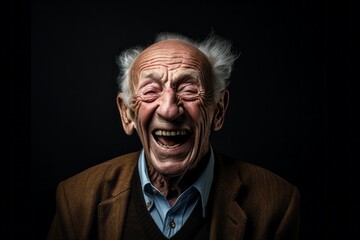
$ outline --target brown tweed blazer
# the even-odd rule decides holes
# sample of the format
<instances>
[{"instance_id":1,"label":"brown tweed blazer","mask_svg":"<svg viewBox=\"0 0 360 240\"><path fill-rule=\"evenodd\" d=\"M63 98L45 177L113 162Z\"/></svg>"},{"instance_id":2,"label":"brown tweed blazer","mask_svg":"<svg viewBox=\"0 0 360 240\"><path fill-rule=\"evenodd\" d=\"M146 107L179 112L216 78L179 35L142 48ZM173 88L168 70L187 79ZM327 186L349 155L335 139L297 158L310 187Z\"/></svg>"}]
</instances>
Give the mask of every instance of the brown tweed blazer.
<instances>
[{"instance_id":1,"label":"brown tweed blazer","mask_svg":"<svg viewBox=\"0 0 360 240\"><path fill-rule=\"evenodd\" d=\"M260 167L240 161L235 160L216 153L216 172L214 180L214 203L212 207L211 226L210 234L211 239L276 240L297 240L300 214L299 209L300 194L297 188L278 176ZM86 170L60 183L57 188L56 207L56 213L48 235L48 240L65 239L97 239L106 240L121 239L125 216L129 197L131 181L140 151L115 158Z\"/></svg>"}]
</instances>

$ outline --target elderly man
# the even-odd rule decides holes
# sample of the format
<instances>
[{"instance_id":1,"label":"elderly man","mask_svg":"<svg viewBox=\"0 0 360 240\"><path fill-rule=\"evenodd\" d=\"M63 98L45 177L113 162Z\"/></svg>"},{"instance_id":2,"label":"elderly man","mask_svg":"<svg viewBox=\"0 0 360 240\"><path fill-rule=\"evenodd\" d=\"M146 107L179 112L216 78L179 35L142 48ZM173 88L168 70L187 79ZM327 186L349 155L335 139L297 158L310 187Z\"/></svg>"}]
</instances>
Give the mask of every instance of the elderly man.
<instances>
[{"instance_id":1,"label":"elderly man","mask_svg":"<svg viewBox=\"0 0 360 240\"><path fill-rule=\"evenodd\" d=\"M137 48L127 50L121 54L118 61L121 71L119 78L120 91L117 97L117 102L124 130L129 135L136 131L144 147L137 152L118 157L88 169L60 183L57 190L57 210L47 239L244 239L263 240L267 239L286 240L297 239L299 222L299 193L297 188L280 177L260 167L228 157L216 151L216 146L212 146L209 139L211 132L221 129L229 100L229 93L226 87L236 56L231 50L230 42L212 33L203 42L194 42L181 34L159 34L157 41L145 49Z\"/></svg>"}]
</instances>

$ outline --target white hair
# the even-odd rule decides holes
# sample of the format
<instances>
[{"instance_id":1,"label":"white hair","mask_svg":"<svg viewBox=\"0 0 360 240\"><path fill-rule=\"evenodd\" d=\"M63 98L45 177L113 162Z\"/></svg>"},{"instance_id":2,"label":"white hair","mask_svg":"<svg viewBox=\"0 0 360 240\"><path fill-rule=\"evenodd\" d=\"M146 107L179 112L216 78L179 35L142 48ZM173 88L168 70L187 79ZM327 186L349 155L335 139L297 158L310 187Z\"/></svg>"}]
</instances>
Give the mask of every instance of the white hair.
<instances>
[{"instance_id":1,"label":"white hair","mask_svg":"<svg viewBox=\"0 0 360 240\"><path fill-rule=\"evenodd\" d=\"M238 56L232 50L232 46L231 42L219 36L212 32L202 42L197 42L181 34L176 33L162 32L156 36L154 43L166 40L178 40L191 45L200 50L207 57L210 64L211 64L214 80L214 85L215 101L218 101L220 92L226 88L229 83L229 79L233 68L234 62ZM123 100L125 105L129 106L132 96L132 92L130 88L131 67L137 58L145 48L141 47L134 47L136 48L131 48L124 51L117 57L117 63L120 69L120 73L118 77L118 85L119 91L123 93Z\"/></svg>"}]
</instances>

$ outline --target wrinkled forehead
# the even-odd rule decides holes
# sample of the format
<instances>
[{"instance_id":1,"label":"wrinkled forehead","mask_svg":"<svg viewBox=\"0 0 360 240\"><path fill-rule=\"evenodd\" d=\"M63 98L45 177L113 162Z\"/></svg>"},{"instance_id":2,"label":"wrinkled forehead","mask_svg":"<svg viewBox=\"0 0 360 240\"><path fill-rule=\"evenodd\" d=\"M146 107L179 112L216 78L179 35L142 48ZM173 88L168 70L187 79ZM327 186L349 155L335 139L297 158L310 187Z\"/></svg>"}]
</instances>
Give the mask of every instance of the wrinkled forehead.
<instances>
[{"instance_id":1,"label":"wrinkled forehead","mask_svg":"<svg viewBox=\"0 0 360 240\"><path fill-rule=\"evenodd\" d=\"M132 77L136 78L142 71L150 69L154 69L164 67L170 71L176 69L191 69L197 71L204 77L208 77L211 73L211 69L210 64L207 58L201 51L194 47L189 44L176 40L165 40L154 44L145 49L138 57L135 61L132 67Z\"/></svg>"}]
</instances>

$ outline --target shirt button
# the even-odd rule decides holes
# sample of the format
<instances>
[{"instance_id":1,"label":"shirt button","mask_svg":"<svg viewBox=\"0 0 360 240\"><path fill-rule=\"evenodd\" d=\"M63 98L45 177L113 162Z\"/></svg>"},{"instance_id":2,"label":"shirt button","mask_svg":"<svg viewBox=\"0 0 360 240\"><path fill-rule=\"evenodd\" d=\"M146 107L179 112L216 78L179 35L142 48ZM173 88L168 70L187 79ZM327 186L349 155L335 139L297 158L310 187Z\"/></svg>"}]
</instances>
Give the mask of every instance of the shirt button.
<instances>
[{"instance_id":1,"label":"shirt button","mask_svg":"<svg viewBox=\"0 0 360 240\"><path fill-rule=\"evenodd\" d=\"M176 226L176 224L173 219L172 221L171 219L170 224L170 228L175 228Z\"/></svg>"},{"instance_id":2,"label":"shirt button","mask_svg":"<svg viewBox=\"0 0 360 240\"><path fill-rule=\"evenodd\" d=\"M152 203L153 202L149 201L147 203L146 201L146 206L148 210L152 207Z\"/></svg>"}]
</instances>

